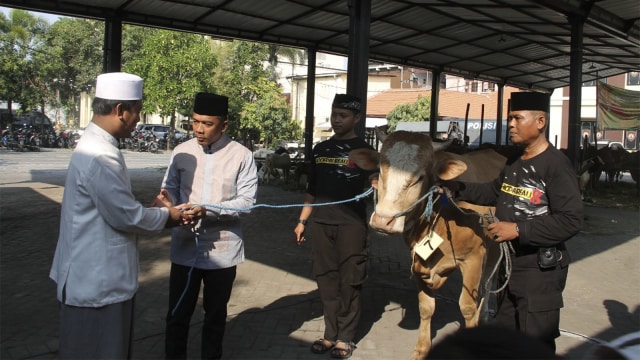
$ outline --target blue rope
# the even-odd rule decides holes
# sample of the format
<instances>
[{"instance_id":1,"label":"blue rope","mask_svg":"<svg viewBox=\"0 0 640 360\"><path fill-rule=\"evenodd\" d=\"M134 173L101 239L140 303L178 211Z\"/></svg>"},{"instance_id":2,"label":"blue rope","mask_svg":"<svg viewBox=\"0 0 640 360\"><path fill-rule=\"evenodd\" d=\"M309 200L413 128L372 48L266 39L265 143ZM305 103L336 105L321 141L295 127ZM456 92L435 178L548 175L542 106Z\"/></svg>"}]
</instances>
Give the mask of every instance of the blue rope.
<instances>
[{"instance_id":1,"label":"blue rope","mask_svg":"<svg viewBox=\"0 0 640 360\"><path fill-rule=\"evenodd\" d=\"M433 197L435 193L437 195L441 187L434 185L423 195L415 201L409 206L404 210L394 215L394 218L396 218L407 215L411 211L421 202L427 198L427 202L422 217L426 218L430 217L433 211L433 203L439 199L439 194L434 201Z\"/></svg>"},{"instance_id":2,"label":"blue rope","mask_svg":"<svg viewBox=\"0 0 640 360\"><path fill-rule=\"evenodd\" d=\"M177 309L181 303L184 297L188 290L191 279L192 272L195 267L197 259L198 250L198 246L199 240L197 232L195 238L196 255L188 273L187 281L184 289L182 293L171 312L171 315L174 316Z\"/></svg>"},{"instance_id":3,"label":"blue rope","mask_svg":"<svg viewBox=\"0 0 640 360\"><path fill-rule=\"evenodd\" d=\"M194 205L192 208L199 206L218 208L218 209L232 211L248 211L259 207L278 208L302 207L309 206L313 207L340 204L353 201L358 201L361 199L366 197L372 193L374 189L372 187L353 198L349 199L331 202L307 204L285 204L281 205L259 204L246 208L230 208L215 204L202 204ZM186 285L180 297L171 312L171 315L174 316L186 293L187 293L191 279L191 275L197 261L198 253L198 234L196 233L195 239L196 251L196 255L188 273Z\"/></svg>"},{"instance_id":4,"label":"blue rope","mask_svg":"<svg viewBox=\"0 0 640 360\"><path fill-rule=\"evenodd\" d=\"M368 196L374 191L373 186L361 194L349 199L342 200L330 202L321 203L299 204L283 204L279 205L267 204L257 204L250 207L244 208L234 208L226 207L216 204L198 204L193 206L193 208L200 206L215 208L223 210L232 211L237 211L241 212L263 207L270 208L281 208L304 207L313 207L333 205L345 203L359 200Z\"/></svg>"}]
</instances>

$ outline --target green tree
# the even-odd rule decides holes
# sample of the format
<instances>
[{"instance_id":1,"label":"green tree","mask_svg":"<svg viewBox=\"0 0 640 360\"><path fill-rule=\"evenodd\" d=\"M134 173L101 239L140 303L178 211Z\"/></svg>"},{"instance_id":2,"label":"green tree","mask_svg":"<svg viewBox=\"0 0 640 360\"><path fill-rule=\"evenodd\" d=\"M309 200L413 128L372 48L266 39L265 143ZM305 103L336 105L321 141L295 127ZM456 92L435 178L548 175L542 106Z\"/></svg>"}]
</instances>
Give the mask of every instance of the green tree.
<instances>
[{"instance_id":1,"label":"green tree","mask_svg":"<svg viewBox=\"0 0 640 360\"><path fill-rule=\"evenodd\" d=\"M95 88L95 79L102 71L104 31L104 23L96 20L75 18L62 18L55 22L46 36L46 48L38 56L43 63L43 75L47 80L47 102L57 109L61 107L67 114L69 120L78 118L80 93Z\"/></svg>"},{"instance_id":2,"label":"green tree","mask_svg":"<svg viewBox=\"0 0 640 360\"><path fill-rule=\"evenodd\" d=\"M164 30L133 30L131 37L125 43L129 46L136 44L131 40L140 39L142 43L135 48L128 48L127 62L122 64L124 70L141 76L144 80L144 92L145 100L142 112L149 113L156 113L164 117L170 117L171 132L175 131L176 112L187 116L191 115L193 99L196 93L202 91L212 91L214 70L217 64L217 56L212 52L210 38L202 35Z\"/></svg>"},{"instance_id":3,"label":"green tree","mask_svg":"<svg viewBox=\"0 0 640 360\"><path fill-rule=\"evenodd\" d=\"M283 58L289 61L292 70L291 72L292 76L296 64L304 64L307 58L307 54L306 51L300 49L289 47L280 46L273 44L268 45L269 52L269 56L268 60L269 64L269 71L271 74L271 80L276 81L281 76L277 71L277 66L279 63L279 58Z\"/></svg>"},{"instance_id":4,"label":"green tree","mask_svg":"<svg viewBox=\"0 0 640 360\"><path fill-rule=\"evenodd\" d=\"M243 134L249 133L256 130L261 134L266 146L279 138L292 139L295 134L297 123L292 121L289 107L279 88L275 82L264 79L260 79L254 84L247 85L247 90L259 95L255 101L246 102L243 107L243 114L241 128Z\"/></svg>"},{"instance_id":5,"label":"green tree","mask_svg":"<svg viewBox=\"0 0 640 360\"><path fill-rule=\"evenodd\" d=\"M11 110L13 101L21 104L21 110L26 111L43 106L44 87L38 61L36 61L36 56L41 49L45 35L49 26L47 21L26 11L16 9L12 9L7 16L0 12L0 98L7 101Z\"/></svg>"},{"instance_id":6,"label":"green tree","mask_svg":"<svg viewBox=\"0 0 640 360\"><path fill-rule=\"evenodd\" d=\"M401 104L397 106L386 115L389 123L389 132L395 131L398 122L410 122L429 121L430 109L431 105L430 102L430 98L420 96L415 103Z\"/></svg>"},{"instance_id":7,"label":"green tree","mask_svg":"<svg viewBox=\"0 0 640 360\"><path fill-rule=\"evenodd\" d=\"M283 96L280 88L273 79L269 63L273 48L269 45L259 43L242 41L234 41L230 43L221 43L216 50L219 55L220 67L216 72L215 83L220 92L230 98L229 135L239 139L257 141L263 141L267 147L275 139L297 137L301 132L299 125L291 119L290 109Z\"/></svg>"},{"instance_id":8,"label":"green tree","mask_svg":"<svg viewBox=\"0 0 640 360\"><path fill-rule=\"evenodd\" d=\"M236 40L231 42L220 42L215 50L220 61L214 77L214 81L220 94L229 97L229 124L228 135L237 138L244 138L247 133L256 134L261 133L262 127L257 123L242 124L242 117L245 113L245 104L257 101L262 96L259 90L264 88L256 85L262 81L269 78L269 73L264 65L268 57L268 45L252 42Z\"/></svg>"}]
</instances>

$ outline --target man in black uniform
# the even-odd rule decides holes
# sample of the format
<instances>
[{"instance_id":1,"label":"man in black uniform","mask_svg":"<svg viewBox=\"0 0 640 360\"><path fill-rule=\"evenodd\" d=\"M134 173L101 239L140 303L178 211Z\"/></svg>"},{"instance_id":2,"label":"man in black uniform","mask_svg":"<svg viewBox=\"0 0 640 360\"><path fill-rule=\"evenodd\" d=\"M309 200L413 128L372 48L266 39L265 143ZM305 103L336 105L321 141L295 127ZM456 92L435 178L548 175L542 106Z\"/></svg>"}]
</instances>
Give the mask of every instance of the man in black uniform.
<instances>
[{"instance_id":1,"label":"man in black uniform","mask_svg":"<svg viewBox=\"0 0 640 360\"><path fill-rule=\"evenodd\" d=\"M488 227L497 242L511 241L515 252L511 257L513 266L508 285L498 298L498 307L495 320L497 324L522 331L533 337L542 340L555 352L555 340L559 335L560 309L563 305L562 292L565 286L570 258L564 243L580 231L583 220L583 208L575 172L568 158L548 142L545 133L548 123L549 95L535 92L517 92L511 94L511 107L508 120L509 135L513 143L522 147L523 154L514 159L510 159L499 177L491 183L480 184L448 182L444 185L458 191L458 199L473 202L477 204L496 206L496 221Z\"/></svg>"},{"instance_id":2,"label":"man in black uniform","mask_svg":"<svg viewBox=\"0 0 640 360\"><path fill-rule=\"evenodd\" d=\"M302 208L298 223L294 231L298 245L304 240L305 227L315 207L311 232L313 243L312 261L314 277L317 283L323 307L325 327L324 338L316 341L312 344L311 351L315 353L324 353L330 351L333 358L349 358L355 346L353 342L361 313L361 289L366 277L367 254L366 250L367 234L366 211L364 201L352 201L334 205ZM365 184L372 173L359 168L349 160L349 152L356 149L372 147L354 133L355 124L362 119L360 109L361 99L351 95L337 94L332 105L331 122L334 136L314 147L308 186L304 200L304 204L319 203L327 203L351 199L363 192Z\"/></svg>"}]
</instances>

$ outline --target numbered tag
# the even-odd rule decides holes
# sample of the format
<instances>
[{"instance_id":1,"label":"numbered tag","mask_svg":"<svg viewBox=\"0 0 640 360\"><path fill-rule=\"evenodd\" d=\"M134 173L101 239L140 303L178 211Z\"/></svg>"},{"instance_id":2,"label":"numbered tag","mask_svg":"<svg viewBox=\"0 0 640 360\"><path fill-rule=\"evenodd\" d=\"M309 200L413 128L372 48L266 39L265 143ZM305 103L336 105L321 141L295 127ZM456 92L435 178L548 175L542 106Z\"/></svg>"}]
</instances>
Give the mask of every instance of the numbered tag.
<instances>
[{"instance_id":1,"label":"numbered tag","mask_svg":"<svg viewBox=\"0 0 640 360\"><path fill-rule=\"evenodd\" d=\"M434 232L431 231L415 245L414 248L415 253L419 255L423 260L427 260L431 255L438 247L444 240L444 239Z\"/></svg>"}]
</instances>

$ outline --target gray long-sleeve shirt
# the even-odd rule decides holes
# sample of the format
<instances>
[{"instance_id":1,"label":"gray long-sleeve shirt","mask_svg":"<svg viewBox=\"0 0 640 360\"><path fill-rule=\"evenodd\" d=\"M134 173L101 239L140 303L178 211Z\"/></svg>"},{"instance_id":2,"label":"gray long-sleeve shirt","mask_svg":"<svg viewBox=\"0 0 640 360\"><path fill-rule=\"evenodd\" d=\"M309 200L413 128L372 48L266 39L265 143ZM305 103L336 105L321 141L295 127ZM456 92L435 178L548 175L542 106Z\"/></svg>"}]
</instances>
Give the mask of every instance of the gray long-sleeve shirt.
<instances>
[{"instance_id":1,"label":"gray long-sleeve shirt","mask_svg":"<svg viewBox=\"0 0 640 360\"><path fill-rule=\"evenodd\" d=\"M177 227L172 230L171 252L171 262L186 266L194 266L200 269L217 269L231 267L244 261L244 250L241 225L239 219L241 213L246 213L251 206L255 203L258 183L255 161L251 152L244 146L224 135L208 148L198 145L197 139L193 139L181 144L174 149L169 166L166 172L162 185L170 194L175 204L187 203L205 205L217 205L228 209L207 206L207 215L203 220L197 236L198 243L196 248L196 235L189 226Z\"/></svg>"}]
</instances>

